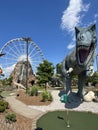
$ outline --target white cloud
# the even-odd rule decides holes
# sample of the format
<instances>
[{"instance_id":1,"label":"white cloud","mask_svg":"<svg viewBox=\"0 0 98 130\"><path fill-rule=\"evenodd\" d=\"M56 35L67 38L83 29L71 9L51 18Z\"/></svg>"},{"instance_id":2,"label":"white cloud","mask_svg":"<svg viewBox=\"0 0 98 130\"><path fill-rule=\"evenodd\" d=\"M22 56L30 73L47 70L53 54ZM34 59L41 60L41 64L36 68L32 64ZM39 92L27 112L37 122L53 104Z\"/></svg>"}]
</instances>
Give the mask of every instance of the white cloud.
<instances>
[{"instance_id":1,"label":"white cloud","mask_svg":"<svg viewBox=\"0 0 98 130\"><path fill-rule=\"evenodd\" d=\"M3 67L3 72L6 78L7 77L11 74L11 73L15 66L15 64L12 64L14 65L4 68Z\"/></svg>"},{"instance_id":2,"label":"white cloud","mask_svg":"<svg viewBox=\"0 0 98 130\"><path fill-rule=\"evenodd\" d=\"M98 13L97 13L95 14L94 15L94 19L93 23L97 23L98 17Z\"/></svg>"},{"instance_id":3,"label":"white cloud","mask_svg":"<svg viewBox=\"0 0 98 130\"><path fill-rule=\"evenodd\" d=\"M98 18L98 14L96 13L94 16L95 19Z\"/></svg>"},{"instance_id":4,"label":"white cloud","mask_svg":"<svg viewBox=\"0 0 98 130\"><path fill-rule=\"evenodd\" d=\"M89 10L90 4L90 3L86 4L83 4L82 7L82 11L87 12Z\"/></svg>"},{"instance_id":5,"label":"white cloud","mask_svg":"<svg viewBox=\"0 0 98 130\"><path fill-rule=\"evenodd\" d=\"M73 32L74 31L74 27L80 24L81 22L81 20L83 17L84 16L79 14L83 12L83 11L86 12L88 11L90 4L83 4L82 0L70 0L69 5L67 8L66 10L65 8L65 12L64 10L61 20L62 20L61 25L62 29L65 29L69 32Z\"/></svg>"},{"instance_id":6,"label":"white cloud","mask_svg":"<svg viewBox=\"0 0 98 130\"><path fill-rule=\"evenodd\" d=\"M69 31L67 32L71 33L72 38L72 42L66 47L69 49L73 49L71 48L75 47L75 42L74 44L75 39L74 35L72 34L74 34L75 26L79 26L79 23L80 25L83 18L85 15L86 14L82 12L87 12L89 10L90 4L91 3L85 4L84 5L83 0L70 0L69 2L69 6L67 7L63 13L61 20L61 28L64 30Z\"/></svg>"},{"instance_id":7,"label":"white cloud","mask_svg":"<svg viewBox=\"0 0 98 130\"><path fill-rule=\"evenodd\" d=\"M71 49L76 46L75 45L74 43L70 43L67 47L69 49Z\"/></svg>"}]
</instances>

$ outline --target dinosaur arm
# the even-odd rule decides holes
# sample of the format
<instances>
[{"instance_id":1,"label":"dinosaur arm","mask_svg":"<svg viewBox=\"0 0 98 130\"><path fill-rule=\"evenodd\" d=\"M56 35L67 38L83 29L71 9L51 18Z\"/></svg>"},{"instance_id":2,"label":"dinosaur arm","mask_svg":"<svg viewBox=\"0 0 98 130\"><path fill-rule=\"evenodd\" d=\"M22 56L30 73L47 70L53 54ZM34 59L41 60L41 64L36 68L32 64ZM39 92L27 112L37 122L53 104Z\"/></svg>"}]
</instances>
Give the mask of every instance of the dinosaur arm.
<instances>
[{"instance_id":1,"label":"dinosaur arm","mask_svg":"<svg viewBox=\"0 0 98 130\"><path fill-rule=\"evenodd\" d=\"M74 68L70 67L66 69L65 62L67 61L64 60L62 64L62 72L64 77L70 76L68 75L74 70L72 69Z\"/></svg>"},{"instance_id":2,"label":"dinosaur arm","mask_svg":"<svg viewBox=\"0 0 98 130\"><path fill-rule=\"evenodd\" d=\"M76 64L76 59L75 55L76 49L75 49L63 60L62 65L62 70L63 74L65 77L69 75L74 69L74 67Z\"/></svg>"},{"instance_id":3,"label":"dinosaur arm","mask_svg":"<svg viewBox=\"0 0 98 130\"><path fill-rule=\"evenodd\" d=\"M91 67L90 65L87 71L87 75L89 76L93 76L94 72L94 68L91 64Z\"/></svg>"},{"instance_id":4,"label":"dinosaur arm","mask_svg":"<svg viewBox=\"0 0 98 130\"><path fill-rule=\"evenodd\" d=\"M71 73L73 70L73 68L71 66L67 71L67 73Z\"/></svg>"}]
</instances>

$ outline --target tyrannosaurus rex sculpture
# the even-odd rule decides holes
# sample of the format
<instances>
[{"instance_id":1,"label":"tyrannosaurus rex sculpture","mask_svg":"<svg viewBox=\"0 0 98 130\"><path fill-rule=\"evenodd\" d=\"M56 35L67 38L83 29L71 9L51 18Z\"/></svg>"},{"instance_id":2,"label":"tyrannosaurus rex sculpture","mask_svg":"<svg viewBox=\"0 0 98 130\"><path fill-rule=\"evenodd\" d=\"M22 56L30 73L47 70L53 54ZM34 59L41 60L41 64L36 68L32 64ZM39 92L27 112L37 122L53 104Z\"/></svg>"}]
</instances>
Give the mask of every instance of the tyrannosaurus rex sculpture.
<instances>
[{"instance_id":1,"label":"tyrannosaurus rex sculpture","mask_svg":"<svg viewBox=\"0 0 98 130\"><path fill-rule=\"evenodd\" d=\"M82 28L75 27L76 37L76 46L74 50L68 55L66 57L63 61L62 64L62 70L64 82L64 85L66 89L66 94L70 94L68 93L71 92L71 79L73 74L79 75L78 76L78 90L77 95L81 97L82 97L82 94L83 88L85 84L86 76L88 75L92 75L94 71L93 70L93 65L96 54L96 46L97 42L96 33L96 25L94 24L88 27Z\"/></svg>"}]
</instances>

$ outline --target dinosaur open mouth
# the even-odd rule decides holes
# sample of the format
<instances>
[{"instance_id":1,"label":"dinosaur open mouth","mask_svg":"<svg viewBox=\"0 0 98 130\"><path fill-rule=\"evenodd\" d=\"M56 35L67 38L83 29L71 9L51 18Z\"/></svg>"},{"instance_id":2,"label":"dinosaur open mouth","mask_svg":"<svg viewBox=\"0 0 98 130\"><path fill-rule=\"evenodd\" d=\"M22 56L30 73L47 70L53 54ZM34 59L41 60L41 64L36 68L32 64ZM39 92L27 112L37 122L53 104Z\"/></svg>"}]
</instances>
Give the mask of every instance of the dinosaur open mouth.
<instances>
[{"instance_id":1,"label":"dinosaur open mouth","mask_svg":"<svg viewBox=\"0 0 98 130\"><path fill-rule=\"evenodd\" d=\"M79 52L79 58L81 63L84 63L88 56L89 52L88 50L84 49L80 49Z\"/></svg>"},{"instance_id":2,"label":"dinosaur open mouth","mask_svg":"<svg viewBox=\"0 0 98 130\"><path fill-rule=\"evenodd\" d=\"M78 50L78 54L80 63L84 63L88 58L90 54L92 51L93 47L94 47L92 43L91 44L88 48L88 46L81 46L83 45L79 46Z\"/></svg>"}]
</instances>

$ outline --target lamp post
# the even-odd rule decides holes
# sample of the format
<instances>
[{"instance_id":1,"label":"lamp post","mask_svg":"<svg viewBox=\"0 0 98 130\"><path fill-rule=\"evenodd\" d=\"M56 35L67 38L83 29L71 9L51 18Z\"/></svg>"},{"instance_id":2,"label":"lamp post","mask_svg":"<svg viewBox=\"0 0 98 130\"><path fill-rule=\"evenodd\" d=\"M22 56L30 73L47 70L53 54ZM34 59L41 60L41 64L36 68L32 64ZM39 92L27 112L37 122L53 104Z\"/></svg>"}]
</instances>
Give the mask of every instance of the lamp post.
<instances>
[{"instance_id":1,"label":"lamp post","mask_svg":"<svg viewBox=\"0 0 98 130\"><path fill-rule=\"evenodd\" d=\"M31 40L32 41L30 37L26 37L28 38L23 38L26 43L26 92L27 94L28 84L28 44Z\"/></svg>"}]
</instances>

